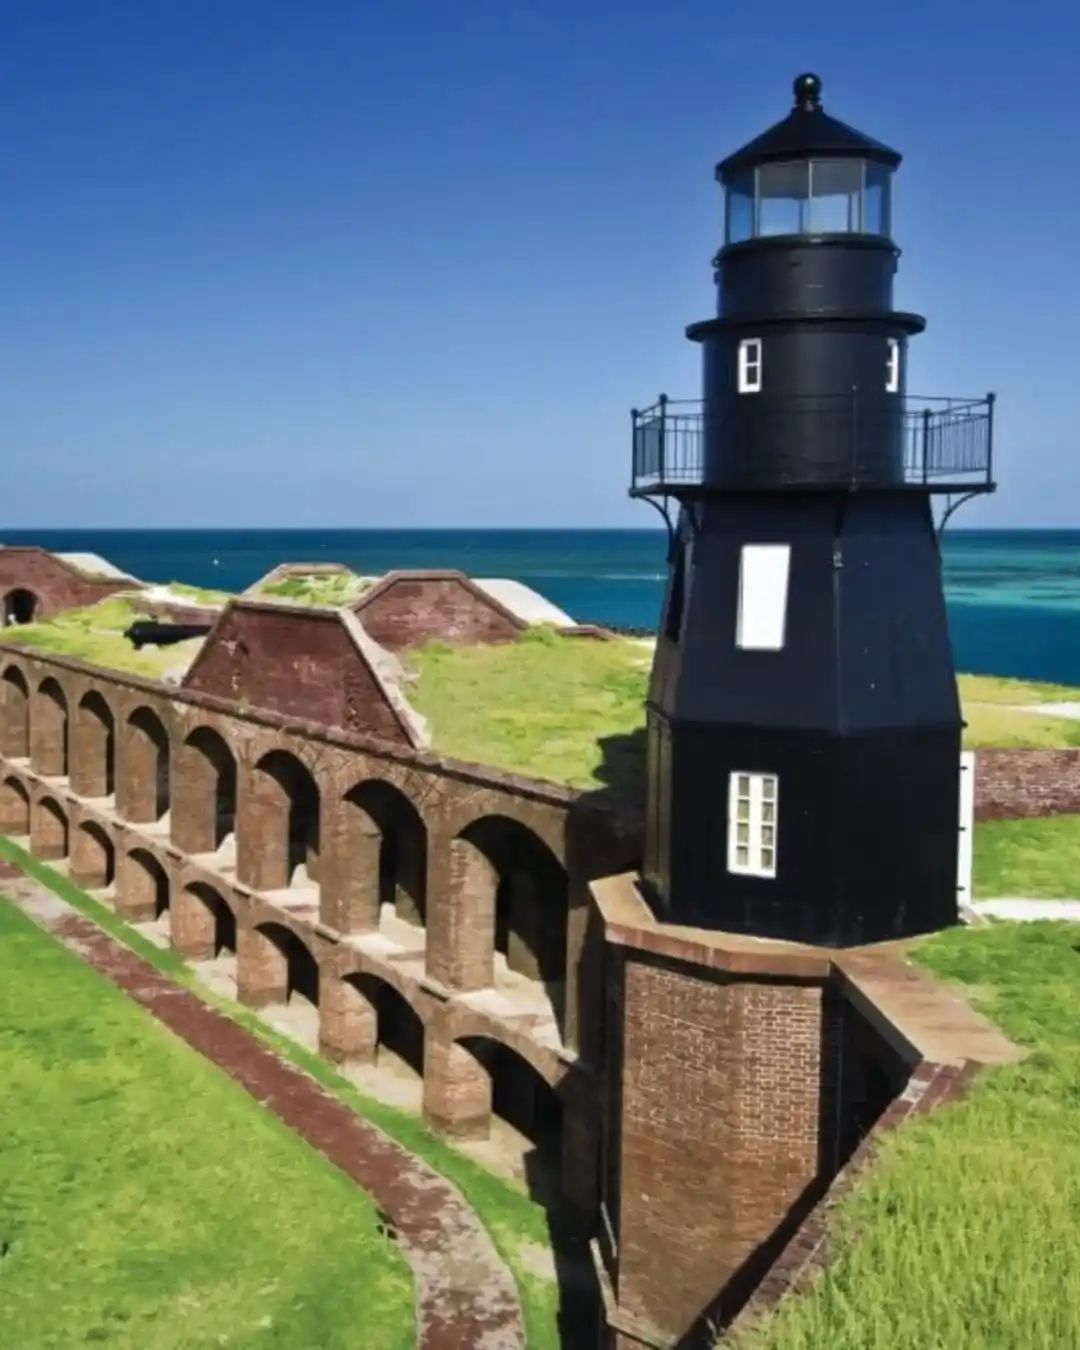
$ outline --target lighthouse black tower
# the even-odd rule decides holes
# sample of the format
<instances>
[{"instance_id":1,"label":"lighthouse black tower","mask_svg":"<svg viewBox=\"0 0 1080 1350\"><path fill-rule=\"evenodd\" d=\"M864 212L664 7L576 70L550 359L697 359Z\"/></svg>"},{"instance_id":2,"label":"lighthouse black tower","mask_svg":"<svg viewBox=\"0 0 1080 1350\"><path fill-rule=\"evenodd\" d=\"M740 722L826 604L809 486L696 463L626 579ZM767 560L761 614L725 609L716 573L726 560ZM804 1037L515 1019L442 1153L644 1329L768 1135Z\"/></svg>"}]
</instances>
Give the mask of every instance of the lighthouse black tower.
<instances>
[{"instance_id":1,"label":"lighthouse black tower","mask_svg":"<svg viewBox=\"0 0 1080 1350\"><path fill-rule=\"evenodd\" d=\"M906 393L907 340L924 329L924 318L893 309L892 289L899 251L891 239L891 185L901 155L825 114L818 77L805 74L794 81L795 104L787 117L716 167L726 194L725 242L714 260L718 315L686 330L704 349L704 398L693 405L662 399L646 412L634 411L633 495L680 505L648 705L647 827L642 883L660 917L670 922L836 947L919 934L955 924L961 722L930 494L948 493L951 507L975 493L991 491L992 399L916 399Z\"/></svg>"}]
</instances>

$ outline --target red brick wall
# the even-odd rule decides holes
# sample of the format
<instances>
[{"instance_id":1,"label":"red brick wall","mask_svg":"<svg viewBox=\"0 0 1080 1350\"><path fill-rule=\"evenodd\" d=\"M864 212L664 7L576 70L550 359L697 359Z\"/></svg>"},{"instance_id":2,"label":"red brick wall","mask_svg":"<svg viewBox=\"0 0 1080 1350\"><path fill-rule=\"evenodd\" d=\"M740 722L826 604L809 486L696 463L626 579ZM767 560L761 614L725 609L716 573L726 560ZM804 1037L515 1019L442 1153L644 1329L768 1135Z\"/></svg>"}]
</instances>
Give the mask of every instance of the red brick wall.
<instances>
[{"instance_id":1,"label":"red brick wall","mask_svg":"<svg viewBox=\"0 0 1080 1350\"><path fill-rule=\"evenodd\" d=\"M622 1044L621 1194L617 1260L617 1295L621 1317L674 1338L684 1334L726 1285L744 1299L756 1281L755 1260L766 1243L819 1176L823 1125L836 1114L827 1104L830 1065L823 989L820 985L726 977L710 978L689 968L638 957L627 956Z\"/></svg>"},{"instance_id":2,"label":"red brick wall","mask_svg":"<svg viewBox=\"0 0 1080 1350\"><path fill-rule=\"evenodd\" d=\"M0 551L0 600L14 589L24 589L34 594L38 600L37 619L47 619L64 610L91 605L117 592L136 589L137 583L112 579L87 577L44 550L32 547L2 547Z\"/></svg>"},{"instance_id":3,"label":"red brick wall","mask_svg":"<svg viewBox=\"0 0 1080 1350\"><path fill-rule=\"evenodd\" d=\"M338 615L269 606L228 609L184 680L184 688L328 726L404 744L410 743L382 688L353 644Z\"/></svg>"},{"instance_id":4,"label":"red brick wall","mask_svg":"<svg viewBox=\"0 0 1080 1350\"><path fill-rule=\"evenodd\" d=\"M412 574L385 578L358 601L353 609L366 630L375 641L391 651L398 651L433 640L454 644L514 641L524 627L476 588L463 575L442 573Z\"/></svg>"},{"instance_id":5,"label":"red brick wall","mask_svg":"<svg viewBox=\"0 0 1080 1350\"><path fill-rule=\"evenodd\" d=\"M1080 813L1080 749L980 749L975 756L975 820L1013 819L1049 816L1066 813Z\"/></svg>"}]
</instances>

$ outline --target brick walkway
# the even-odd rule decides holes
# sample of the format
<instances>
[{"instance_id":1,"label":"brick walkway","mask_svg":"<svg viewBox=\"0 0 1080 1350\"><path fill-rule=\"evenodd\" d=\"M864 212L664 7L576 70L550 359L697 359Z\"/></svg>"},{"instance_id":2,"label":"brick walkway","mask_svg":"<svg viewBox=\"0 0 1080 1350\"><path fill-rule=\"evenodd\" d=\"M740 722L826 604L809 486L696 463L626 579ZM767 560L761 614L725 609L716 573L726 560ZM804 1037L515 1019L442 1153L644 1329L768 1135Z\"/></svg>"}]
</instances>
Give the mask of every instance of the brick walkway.
<instances>
[{"instance_id":1,"label":"brick walkway","mask_svg":"<svg viewBox=\"0 0 1080 1350\"><path fill-rule=\"evenodd\" d=\"M187 1043L227 1072L239 1085L356 1182L373 1199L414 1272L419 1350L523 1350L525 1341L516 1285L481 1223L455 1187L355 1113L315 1081L268 1049L239 1025L163 975L36 882L0 863L4 895Z\"/></svg>"}]
</instances>

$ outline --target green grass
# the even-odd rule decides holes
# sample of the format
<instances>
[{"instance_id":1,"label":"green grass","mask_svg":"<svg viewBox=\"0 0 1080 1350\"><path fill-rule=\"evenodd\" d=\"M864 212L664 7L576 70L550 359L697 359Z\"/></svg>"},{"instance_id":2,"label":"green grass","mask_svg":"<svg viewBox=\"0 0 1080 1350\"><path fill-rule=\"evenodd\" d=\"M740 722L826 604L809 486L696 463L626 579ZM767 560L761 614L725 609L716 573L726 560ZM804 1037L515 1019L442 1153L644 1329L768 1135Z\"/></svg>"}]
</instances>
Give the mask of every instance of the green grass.
<instances>
[{"instance_id":1,"label":"green grass","mask_svg":"<svg viewBox=\"0 0 1080 1350\"><path fill-rule=\"evenodd\" d=\"M1080 898L1080 815L1062 815L1030 820L1010 820L978 823L975 834L973 890L976 898L1003 897L1007 896L1046 899Z\"/></svg>"},{"instance_id":2,"label":"green grass","mask_svg":"<svg viewBox=\"0 0 1080 1350\"><path fill-rule=\"evenodd\" d=\"M406 1350L415 1340L412 1279L401 1253L378 1232L375 1205L346 1178L215 1068L6 902L0 899L0 1239L8 1248L0 1264L0 1345L26 1350L93 1345L123 1350L175 1350L206 1347L372 1347Z\"/></svg>"},{"instance_id":3,"label":"green grass","mask_svg":"<svg viewBox=\"0 0 1080 1350\"><path fill-rule=\"evenodd\" d=\"M522 1190L495 1175L432 1135L418 1118L361 1094L324 1059L273 1030L253 1013L208 991L174 952L157 947L118 918L113 911L88 896L67 879L10 841L0 836L0 856L10 860L153 965L246 1028L255 1037L316 1079L362 1116L458 1186L486 1228L517 1281L530 1350L561 1350L558 1328L559 1292L554 1281L536 1272L531 1249L549 1247L545 1211Z\"/></svg>"},{"instance_id":4,"label":"green grass","mask_svg":"<svg viewBox=\"0 0 1080 1350\"><path fill-rule=\"evenodd\" d=\"M1029 1350L1072 1350L1080 1345L1080 1264L1075 1260L1080 1200L1080 933L1074 925L1042 923L955 930L919 945L916 959L936 974L959 984L1005 1033L1035 1051L1023 1064L985 1071L966 1101L905 1126L883 1144L879 1161L833 1215L834 1259L806 1297L789 1300L771 1320L740 1340L741 1350Z\"/></svg>"},{"instance_id":5,"label":"green grass","mask_svg":"<svg viewBox=\"0 0 1080 1350\"><path fill-rule=\"evenodd\" d=\"M196 639L167 648L145 648L138 652L122 635L141 611L136 603L122 599L108 599L92 606L65 611L48 620L2 630L0 641L29 647L38 651L71 657L101 667L159 680L165 671L191 658L202 640Z\"/></svg>"},{"instance_id":6,"label":"green grass","mask_svg":"<svg viewBox=\"0 0 1080 1350\"><path fill-rule=\"evenodd\" d=\"M371 583L352 573L314 574L289 576L262 586L255 594L259 598L274 598L296 603L336 607L342 606L357 598Z\"/></svg>"},{"instance_id":7,"label":"green grass","mask_svg":"<svg viewBox=\"0 0 1080 1350\"><path fill-rule=\"evenodd\" d=\"M609 785L630 791L641 776L643 757L643 707L652 659L651 650L628 640L605 642L559 636L550 629L539 627L526 631L517 643L459 648L431 642L406 657L420 678L407 696L430 721L435 747L454 757L585 788Z\"/></svg>"},{"instance_id":8,"label":"green grass","mask_svg":"<svg viewBox=\"0 0 1080 1350\"><path fill-rule=\"evenodd\" d=\"M172 581L168 583L168 589L179 597L190 600L197 604L216 605L222 605L235 598L233 594L226 591L195 586L185 583Z\"/></svg>"}]
</instances>

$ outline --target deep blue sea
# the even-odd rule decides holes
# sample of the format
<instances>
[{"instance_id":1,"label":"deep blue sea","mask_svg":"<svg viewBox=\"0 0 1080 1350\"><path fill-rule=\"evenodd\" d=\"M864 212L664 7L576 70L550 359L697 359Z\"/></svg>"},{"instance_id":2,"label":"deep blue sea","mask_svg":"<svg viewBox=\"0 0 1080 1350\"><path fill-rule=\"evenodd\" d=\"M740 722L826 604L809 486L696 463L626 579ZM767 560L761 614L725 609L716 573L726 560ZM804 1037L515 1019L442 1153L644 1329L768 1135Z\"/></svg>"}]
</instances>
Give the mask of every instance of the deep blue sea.
<instances>
[{"instance_id":1,"label":"deep blue sea","mask_svg":"<svg viewBox=\"0 0 1080 1350\"><path fill-rule=\"evenodd\" d=\"M645 627L657 622L665 571L666 535L661 531L426 531L260 530L240 531L6 530L1 532L4 544L37 544L50 550L94 552L146 581L178 580L231 590L242 589L281 561L341 561L362 574L378 574L394 568L452 567L479 577L510 577L530 585L579 620ZM1008 675L1080 685L1080 531L973 531L948 529L944 538L946 588L958 670L969 672Z\"/></svg>"}]
</instances>

